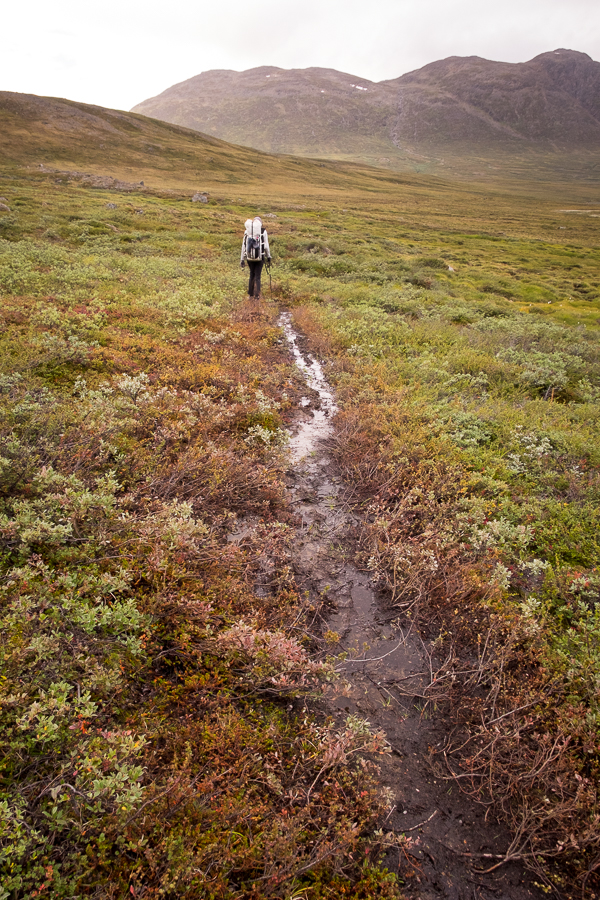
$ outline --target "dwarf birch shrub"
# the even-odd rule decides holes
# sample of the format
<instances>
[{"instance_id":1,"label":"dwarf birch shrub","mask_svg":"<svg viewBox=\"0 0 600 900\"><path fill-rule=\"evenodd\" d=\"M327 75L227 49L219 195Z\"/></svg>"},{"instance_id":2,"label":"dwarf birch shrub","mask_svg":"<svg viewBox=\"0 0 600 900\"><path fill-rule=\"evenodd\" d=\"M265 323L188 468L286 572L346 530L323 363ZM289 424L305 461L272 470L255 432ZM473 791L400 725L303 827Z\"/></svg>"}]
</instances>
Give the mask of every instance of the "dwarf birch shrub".
<instances>
[{"instance_id":1,"label":"dwarf birch shrub","mask_svg":"<svg viewBox=\"0 0 600 900\"><path fill-rule=\"evenodd\" d=\"M340 404L337 457L349 478L360 487L360 500L370 502L363 548L368 567L388 591L388 601L413 618L440 616L451 633L469 642L476 621L479 647L487 646L478 678L491 686L487 702L503 722L498 740L482 706L467 753L458 764L461 778L472 778L472 793L477 797L485 780L489 787L487 798L515 828L515 844L527 859L562 859L588 883L597 853L597 758L598 726L594 667L598 668L595 574L600 556L593 506L598 502L598 456L592 431L596 423L594 400L598 369L596 330L579 328L541 316L522 312L517 297L545 293L544 285L511 287L507 279L499 282L507 300L483 303L454 272L446 290L440 283L403 302L400 292L354 296L332 286L324 288L337 302L321 303L299 318L316 332L325 327L336 356L335 380ZM568 586L587 584L585 598ZM531 713L519 713L519 706L529 709L537 696L539 703ZM540 795L548 797L547 807L535 806ZM486 633L481 623L497 614ZM538 769L539 760L547 760L547 769ZM550 746L561 748L551 760Z\"/></svg>"},{"instance_id":2,"label":"dwarf birch shrub","mask_svg":"<svg viewBox=\"0 0 600 900\"><path fill-rule=\"evenodd\" d=\"M85 893L92 882L119 894L146 883L155 897L174 891L203 896L202 866L215 871L217 896L229 896L232 882L264 884L264 896L279 894L282 884L310 878L351 886L357 871L353 858L386 803L358 761L361 750L384 752L384 742L316 727L309 717L293 722L279 700L318 691L321 681L335 676L331 663L312 660L297 631L305 616L289 565L287 529L277 518L286 511L280 448L287 437L284 418L298 389L271 312L268 321L228 317L241 282L216 260L197 260L171 234L159 249L151 234L115 218L117 233L90 217L51 229L54 245L29 239L2 244L1 290L13 293L3 345L11 355L0 381L0 744L5 765L0 790L0 883L16 899L49 890L57 900ZM265 552L273 562L263 582L268 595L257 599L252 589ZM226 541L240 516L254 521L239 544ZM251 821L251 842L231 844L232 832L245 832Z\"/></svg>"}]
</instances>

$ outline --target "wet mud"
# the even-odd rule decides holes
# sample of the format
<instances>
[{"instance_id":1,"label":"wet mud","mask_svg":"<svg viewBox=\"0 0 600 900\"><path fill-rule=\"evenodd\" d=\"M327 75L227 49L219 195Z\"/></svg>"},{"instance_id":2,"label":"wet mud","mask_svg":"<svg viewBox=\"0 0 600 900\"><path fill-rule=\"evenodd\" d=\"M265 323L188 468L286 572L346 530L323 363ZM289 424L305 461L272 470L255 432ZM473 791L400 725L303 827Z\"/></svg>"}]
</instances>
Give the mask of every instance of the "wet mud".
<instances>
[{"instance_id":1,"label":"wet mud","mask_svg":"<svg viewBox=\"0 0 600 900\"><path fill-rule=\"evenodd\" d=\"M380 765L380 782L389 789L395 801L382 828L401 839L385 858L388 869L398 874L406 897L422 900L539 900L547 895L536 885L530 873L517 863L502 866L486 874L482 871L497 863L482 854L503 855L511 841L505 827L485 815L485 809L462 794L457 785L432 765L432 754L443 746L450 724L445 713L427 701L426 688L430 684L435 652L430 639L423 639L413 625L388 607L371 582L369 574L356 566L356 535L361 520L345 500L348 491L329 453L327 443L334 433L335 399L319 363L303 346L286 312L279 320L285 337L314 399L302 405L291 442L287 485L299 522L293 545L292 562L298 587L316 602L325 601L328 612L321 631L338 634L335 649L350 654L341 667L343 677L326 692L317 712L342 722L349 714L359 715L386 733L392 752Z\"/></svg>"}]
</instances>

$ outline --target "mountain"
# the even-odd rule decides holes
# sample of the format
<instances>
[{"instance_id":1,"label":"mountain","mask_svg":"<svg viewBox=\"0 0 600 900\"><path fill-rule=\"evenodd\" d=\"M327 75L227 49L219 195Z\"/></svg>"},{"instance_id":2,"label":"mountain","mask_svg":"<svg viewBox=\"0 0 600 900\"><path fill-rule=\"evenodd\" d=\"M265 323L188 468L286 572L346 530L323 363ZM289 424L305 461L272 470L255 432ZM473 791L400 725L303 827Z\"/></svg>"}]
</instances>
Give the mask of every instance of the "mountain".
<instances>
[{"instance_id":1,"label":"mountain","mask_svg":"<svg viewBox=\"0 0 600 900\"><path fill-rule=\"evenodd\" d=\"M150 116L190 127L208 134L228 135L227 140L276 153L328 156L362 151L367 145L375 152L384 151L389 143L388 118L393 116L397 91L393 85L382 86L330 69L317 68L285 70L272 67L261 67L238 73L225 70L208 71L170 88L157 97L137 105L134 110Z\"/></svg>"},{"instance_id":2,"label":"mountain","mask_svg":"<svg viewBox=\"0 0 600 900\"><path fill-rule=\"evenodd\" d=\"M467 142L485 146L494 143L517 145L525 141L538 145L565 149L574 146L600 147L600 64L585 54L567 50L557 50L537 56L527 63L515 64L492 62L476 57L463 58L451 57L383 84L396 87L398 100L398 134L409 136L416 142Z\"/></svg>"},{"instance_id":3,"label":"mountain","mask_svg":"<svg viewBox=\"0 0 600 900\"><path fill-rule=\"evenodd\" d=\"M508 163L512 154L567 154L574 151L594 154L600 146L600 64L586 54L562 49L540 55L528 62L515 64L489 61L476 57L449 57L397 78L376 83L331 69L315 68L288 70L265 66L241 72L212 70L193 77L134 107L136 112L269 152L353 160L389 166L443 164L463 159L498 158Z\"/></svg>"}]
</instances>

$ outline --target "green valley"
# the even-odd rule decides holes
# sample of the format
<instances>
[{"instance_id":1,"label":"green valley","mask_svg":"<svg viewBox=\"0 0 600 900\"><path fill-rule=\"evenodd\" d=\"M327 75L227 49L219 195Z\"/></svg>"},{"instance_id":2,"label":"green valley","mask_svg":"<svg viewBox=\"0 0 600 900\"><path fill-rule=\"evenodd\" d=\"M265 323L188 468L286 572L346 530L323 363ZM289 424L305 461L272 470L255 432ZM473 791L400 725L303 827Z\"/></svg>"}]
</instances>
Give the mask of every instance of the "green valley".
<instances>
[{"instance_id":1,"label":"green valley","mask_svg":"<svg viewBox=\"0 0 600 900\"><path fill-rule=\"evenodd\" d=\"M356 509L365 519L355 558L381 587L389 607L433 641L448 663L452 689L439 706L464 739L445 747L454 781L511 831L511 855L531 868L542 890L566 897L600 896L600 447L600 187L594 177L512 178L464 182L340 161L273 156L140 116L65 101L3 93L0 107L0 900L47 896L55 898L397 898L418 890L409 860L392 875L384 865L389 798L380 790L375 763L387 750L384 734L351 717L342 730L304 705L340 674L334 646L313 623L327 612L327 596L317 610L300 591L293 570L294 509L286 492L286 428L293 427L305 386L283 342L277 316L285 308L325 367L339 404L331 446ZM275 265L262 302L248 301L239 259L244 219L259 213L267 226Z\"/></svg>"}]
</instances>

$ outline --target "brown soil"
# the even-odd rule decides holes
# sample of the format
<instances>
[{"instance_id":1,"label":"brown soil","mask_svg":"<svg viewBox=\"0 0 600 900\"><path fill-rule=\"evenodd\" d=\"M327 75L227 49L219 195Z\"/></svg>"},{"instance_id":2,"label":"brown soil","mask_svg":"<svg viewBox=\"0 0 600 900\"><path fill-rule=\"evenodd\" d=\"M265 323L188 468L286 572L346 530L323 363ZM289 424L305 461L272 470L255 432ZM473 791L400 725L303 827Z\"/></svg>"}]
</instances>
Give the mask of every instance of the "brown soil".
<instances>
[{"instance_id":1,"label":"brown soil","mask_svg":"<svg viewBox=\"0 0 600 900\"><path fill-rule=\"evenodd\" d=\"M506 828L460 791L458 784L431 763L452 728L451 708L428 703L424 690L431 681L431 666L435 664L434 636L423 637L412 623L386 607L385 599L372 586L368 572L355 566L359 517L344 499L348 492L326 447L334 426L323 427L323 409L314 417L310 407L305 407L296 424L299 433L292 446L293 461L286 478L292 501L300 521L293 546L292 562L299 588L307 592L316 605L329 611L317 625L322 637L328 631L340 635L335 649L351 654L341 666L342 680L329 688L315 712L342 721L350 714L358 715L385 731L393 752L380 765L382 784L389 788L395 801L382 829L410 839L387 853L386 866L398 875L407 897L422 900L530 900L547 896L520 863L504 864L485 874L499 859L509 846L511 837ZM313 382L310 386L320 394L321 388ZM325 398L325 414L331 401ZM323 390L330 390L323 379Z\"/></svg>"}]
</instances>

